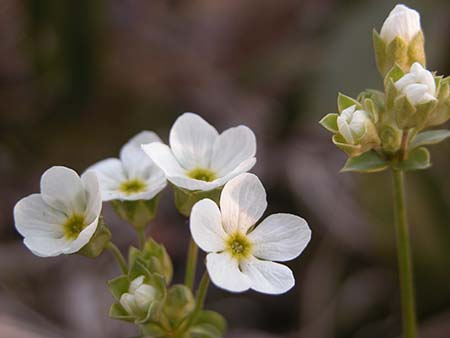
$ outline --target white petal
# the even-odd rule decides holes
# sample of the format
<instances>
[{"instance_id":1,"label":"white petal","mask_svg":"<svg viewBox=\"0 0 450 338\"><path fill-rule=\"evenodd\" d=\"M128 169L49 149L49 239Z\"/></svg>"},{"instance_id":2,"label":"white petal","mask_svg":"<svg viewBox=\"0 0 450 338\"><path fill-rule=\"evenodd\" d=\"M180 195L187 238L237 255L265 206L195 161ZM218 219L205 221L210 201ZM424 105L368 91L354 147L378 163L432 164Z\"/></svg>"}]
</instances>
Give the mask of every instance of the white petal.
<instances>
[{"instance_id":1,"label":"white petal","mask_svg":"<svg viewBox=\"0 0 450 338\"><path fill-rule=\"evenodd\" d=\"M262 259L278 261L286 261L294 259L301 254L311 239L311 231L307 223L303 218L290 214L279 213L271 215L262 221L248 236L253 245L253 250L252 254L257 257Z\"/></svg>"},{"instance_id":2,"label":"white petal","mask_svg":"<svg viewBox=\"0 0 450 338\"><path fill-rule=\"evenodd\" d=\"M181 168L170 148L166 145L158 142L142 145L142 148L144 151L160 169L164 172L167 177L174 176L185 176L185 170Z\"/></svg>"},{"instance_id":3,"label":"white petal","mask_svg":"<svg viewBox=\"0 0 450 338\"><path fill-rule=\"evenodd\" d=\"M88 225L81 231L76 239L68 242L68 245L63 251L64 254L69 254L77 252L84 246L88 243L94 234L97 228L98 224L99 217L98 217L93 220L93 222Z\"/></svg>"},{"instance_id":4,"label":"white petal","mask_svg":"<svg viewBox=\"0 0 450 338\"><path fill-rule=\"evenodd\" d=\"M90 223L94 221L100 215L102 208L102 199L100 190L99 186L99 182L95 172L93 171L87 171L81 176L81 180L83 184L86 194L86 198L87 204L85 214L86 218L86 222Z\"/></svg>"},{"instance_id":5,"label":"white petal","mask_svg":"<svg viewBox=\"0 0 450 338\"><path fill-rule=\"evenodd\" d=\"M59 238L43 237L32 236L24 238L24 243L32 253L38 256L43 257L52 257L57 256L64 253L65 249L67 248L69 244L67 239L63 237Z\"/></svg>"},{"instance_id":6,"label":"white petal","mask_svg":"<svg viewBox=\"0 0 450 338\"><path fill-rule=\"evenodd\" d=\"M64 214L45 203L40 194L33 194L24 198L17 202L14 208L14 215L15 225L19 233L24 237L31 236L57 238L63 236L62 224L66 221L66 217Z\"/></svg>"},{"instance_id":7,"label":"white petal","mask_svg":"<svg viewBox=\"0 0 450 338\"><path fill-rule=\"evenodd\" d=\"M219 254L213 253L208 254L206 258L206 264L208 272L212 282L218 287L222 288L231 292L242 292L248 290L250 287L250 279L240 271L238 261L230 256L227 252L224 252Z\"/></svg>"},{"instance_id":8,"label":"white petal","mask_svg":"<svg viewBox=\"0 0 450 338\"><path fill-rule=\"evenodd\" d=\"M403 91L406 86L416 83L416 75L411 73L407 73L397 81L394 84L397 90L402 91Z\"/></svg>"},{"instance_id":9,"label":"white petal","mask_svg":"<svg viewBox=\"0 0 450 338\"><path fill-rule=\"evenodd\" d=\"M221 194L220 205L222 216L223 227L225 228L226 232L230 234L238 231L245 234L249 228L257 222L264 212L267 206L266 193L264 188L258 177L253 174L246 173L238 176L229 181L225 186Z\"/></svg>"},{"instance_id":10,"label":"white petal","mask_svg":"<svg viewBox=\"0 0 450 338\"><path fill-rule=\"evenodd\" d=\"M190 217L190 228L192 237L197 245L204 251L209 252L217 252L225 250L225 243L227 236L222 226L220 210L215 202L209 199L203 199L195 204L192 209Z\"/></svg>"},{"instance_id":11,"label":"white petal","mask_svg":"<svg viewBox=\"0 0 450 338\"><path fill-rule=\"evenodd\" d=\"M421 30L420 20L420 16L418 12L407 7L403 5L397 5L391 12L388 17L385 21L380 32L381 38L387 42L385 43L389 43L397 36L402 37L406 42L410 42L415 35Z\"/></svg>"},{"instance_id":12,"label":"white petal","mask_svg":"<svg viewBox=\"0 0 450 338\"><path fill-rule=\"evenodd\" d=\"M338 128L339 132L345 140L346 142L350 144L354 144L355 142L349 125L345 118L341 116L338 116L337 121Z\"/></svg>"},{"instance_id":13,"label":"white petal","mask_svg":"<svg viewBox=\"0 0 450 338\"><path fill-rule=\"evenodd\" d=\"M281 294L286 292L292 288L295 284L293 273L287 266L273 262L260 260L254 257L252 257L247 260L242 261L240 265L243 273L250 279L252 289L259 292L269 294Z\"/></svg>"},{"instance_id":14,"label":"white petal","mask_svg":"<svg viewBox=\"0 0 450 338\"><path fill-rule=\"evenodd\" d=\"M406 87L405 90L407 97L412 104L415 105L426 102L426 100L424 97L427 92L427 88L426 85L420 84L413 84Z\"/></svg>"},{"instance_id":15,"label":"white petal","mask_svg":"<svg viewBox=\"0 0 450 338\"><path fill-rule=\"evenodd\" d=\"M171 129L169 139L171 148L175 157L184 169L188 170L193 169L198 167L203 168L209 168L211 159L213 146L218 136L217 130L198 115L191 113L183 113L175 122Z\"/></svg>"},{"instance_id":16,"label":"white petal","mask_svg":"<svg viewBox=\"0 0 450 338\"><path fill-rule=\"evenodd\" d=\"M100 185L102 196L102 201L108 201L116 199L120 185L123 182L127 180L123 166L120 160L115 158L110 158L99 162L89 167L86 171L94 171L97 175Z\"/></svg>"},{"instance_id":17,"label":"white petal","mask_svg":"<svg viewBox=\"0 0 450 338\"><path fill-rule=\"evenodd\" d=\"M42 197L46 203L56 209L64 212L70 215L72 212L83 213L86 207L86 201L84 189L79 176L74 170L60 166L54 166L44 172L41 178L41 191Z\"/></svg>"},{"instance_id":18,"label":"white petal","mask_svg":"<svg viewBox=\"0 0 450 338\"><path fill-rule=\"evenodd\" d=\"M229 173L243 162L255 156L256 152L256 139L252 130L245 126L239 126L237 127L228 129L221 134L216 140L213 149L211 165L211 169L218 173L219 176L223 176Z\"/></svg>"},{"instance_id":19,"label":"white petal","mask_svg":"<svg viewBox=\"0 0 450 338\"><path fill-rule=\"evenodd\" d=\"M155 142L161 143L161 139L153 132L147 131L143 131L135 136L126 143L122 148L120 152L120 158L124 167L126 174L128 179L138 178L146 180L149 176L148 175L149 169L153 164L151 160L144 152L141 147L142 144L147 144Z\"/></svg>"}]
</instances>

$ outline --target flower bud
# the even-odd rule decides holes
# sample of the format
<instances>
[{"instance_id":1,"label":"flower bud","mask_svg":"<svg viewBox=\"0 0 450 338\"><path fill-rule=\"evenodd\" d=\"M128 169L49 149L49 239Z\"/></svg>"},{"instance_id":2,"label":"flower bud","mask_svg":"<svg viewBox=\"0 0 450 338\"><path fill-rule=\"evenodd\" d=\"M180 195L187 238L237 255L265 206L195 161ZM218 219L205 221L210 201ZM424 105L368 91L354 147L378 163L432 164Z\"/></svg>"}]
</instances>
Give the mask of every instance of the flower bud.
<instances>
[{"instance_id":1,"label":"flower bud","mask_svg":"<svg viewBox=\"0 0 450 338\"><path fill-rule=\"evenodd\" d=\"M177 327L185 318L191 314L195 307L195 300L190 289L183 285L174 285L168 292L166 301L163 309L163 313L169 322L173 327Z\"/></svg>"},{"instance_id":2,"label":"flower bud","mask_svg":"<svg viewBox=\"0 0 450 338\"><path fill-rule=\"evenodd\" d=\"M352 105L341 112L337 119L338 134L333 139L334 143L346 152L351 157L359 155L367 151L380 144L380 140L375 125L365 110L357 109L356 105Z\"/></svg>"},{"instance_id":3,"label":"flower bud","mask_svg":"<svg viewBox=\"0 0 450 338\"><path fill-rule=\"evenodd\" d=\"M424 37L421 29L420 16L418 12L403 5L397 5L390 13L386 19L379 34L375 30L373 37L374 41L374 45L378 68L383 76L397 63L406 73L415 61L425 65Z\"/></svg>"},{"instance_id":4,"label":"flower bud","mask_svg":"<svg viewBox=\"0 0 450 338\"><path fill-rule=\"evenodd\" d=\"M415 105L423 104L436 99L436 86L434 78L431 72L427 70L420 64L416 62L412 66L409 72L397 81L395 82L395 86L398 91L406 95L410 102Z\"/></svg>"},{"instance_id":5,"label":"flower bud","mask_svg":"<svg viewBox=\"0 0 450 338\"><path fill-rule=\"evenodd\" d=\"M128 292L123 294L120 298L119 302L127 313L135 317L142 317L146 315L152 302L155 300L156 292L155 288L152 286L144 283L145 276L139 276L131 282L129 288Z\"/></svg>"}]
</instances>

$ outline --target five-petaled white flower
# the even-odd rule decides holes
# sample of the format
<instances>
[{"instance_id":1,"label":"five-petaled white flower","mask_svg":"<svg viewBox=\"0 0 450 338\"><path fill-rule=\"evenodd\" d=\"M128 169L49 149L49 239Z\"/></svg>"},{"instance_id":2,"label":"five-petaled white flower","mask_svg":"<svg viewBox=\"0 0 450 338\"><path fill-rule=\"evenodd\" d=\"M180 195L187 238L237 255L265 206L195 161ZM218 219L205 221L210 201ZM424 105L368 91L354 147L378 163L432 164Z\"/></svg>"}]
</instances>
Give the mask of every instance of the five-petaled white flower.
<instances>
[{"instance_id":1,"label":"five-petaled white flower","mask_svg":"<svg viewBox=\"0 0 450 338\"><path fill-rule=\"evenodd\" d=\"M421 64L416 62L411 67L410 71L397 81L395 83L395 87L401 92L406 95L409 101L414 105L422 104L436 99L436 85L435 80L431 72L424 68Z\"/></svg>"},{"instance_id":2,"label":"five-petaled white flower","mask_svg":"<svg viewBox=\"0 0 450 338\"><path fill-rule=\"evenodd\" d=\"M159 192L165 188L167 182L164 174L141 149L141 145L150 142L161 142L160 138L153 132L147 131L143 131L132 138L123 146L120 152L120 159L116 158L109 158L99 162L86 169L95 171L99 179L102 196L103 201L118 200L126 200L130 201L141 200L148 200L154 198Z\"/></svg>"},{"instance_id":3,"label":"five-petaled white flower","mask_svg":"<svg viewBox=\"0 0 450 338\"><path fill-rule=\"evenodd\" d=\"M264 293L273 294L281 294L294 287L295 281L291 270L287 266L271 261L287 261L296 258L304 249L310 240L311 232L306 221L298 216L280 213L271 215L255 227L256 223L265 211L267 205L265 189L259 179L253 174L245 173L229 181L223 189L220 200L220 210L216 203L209 199L203 199L194 205L190 218L190 225L191 233L196 244L203 250L207 252L206 264L209 275L213 283L219 287L234 292L241 292L251 289Z\"/></svg>"},{"instance_id":4,"label":"five-petaled white flower","mask_svg":"<svg viewBox=\"0 0 450 338\"><path fill-rule=\"evenodd\" d=\"M143 146L144 150L151 158L165 173L168 180L176 186L189 190L195 190L208 191L222 186L232 178L251 169L255 165L256 142L255 135L248 127L240 126L228 129L219 135L216 129L196 114L190 113L185 113L178 118L172 127L170 133L170 148L166 145L159 143L151 143Z\"/></svg>"},{"instance_id":5,"label":"five-petaled white flower","mask_svg":"<svg viewBox=\"0 0 450 338\"><path fill-rule=\"evenodd\" d=\"M388 44L398 36L400 37L408 43L421 31L420 14L416 11L407 7L407 6L399 4L400 5L396 5L384 22L380 34L381 38Z\"/></svg>"},{"instance_id":6,"label":"five-petaled white flower","mask_svg":"<svg viewBox=\"0 0 450 338\"><path fill-rule=\"evenodd\" d=\"M97 229L102 205L101 195L97 178L95 172L87 172L80 177L74 170L65 167L57 166L47 170L41 177L41 194L32 194L18 201L14 208L15 227L24 238L24 244L36 255L43 257L56 256L62 254L70 254L78 251L87 244Z\"/></svg>"}]
</instances>

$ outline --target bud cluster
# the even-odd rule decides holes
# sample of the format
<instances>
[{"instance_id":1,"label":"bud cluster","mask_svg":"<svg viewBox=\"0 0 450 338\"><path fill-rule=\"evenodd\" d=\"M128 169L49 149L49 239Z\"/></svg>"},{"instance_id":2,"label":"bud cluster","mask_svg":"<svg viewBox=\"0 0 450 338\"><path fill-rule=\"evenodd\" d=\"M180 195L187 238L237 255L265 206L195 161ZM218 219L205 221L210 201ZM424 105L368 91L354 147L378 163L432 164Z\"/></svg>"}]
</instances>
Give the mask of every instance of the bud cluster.
<instances>
[{"instance_id":1,"label":"bud cluster","mask_svg":"<svg viewBox=\"0 0 450 338\"><path fill-rule=\"evenodd\" d=\"M424 36L421 28L419 12L399 4L391 11L379 34L374 30L373 37L375 53L378 68L384 80L384 91L368 89L360 93L356 100L342 94L338 94L338 113L328 114L319 123L333 134L333 143L347 154L349 159L342 170L369 172L384 170L389 167L407 170L424 169L430 166L429 152L423 146L440 142L450 136L450 130L424 130L444 123L450 119L450 77L439 76L425 68Z\"/></svg>"}]
</instances>

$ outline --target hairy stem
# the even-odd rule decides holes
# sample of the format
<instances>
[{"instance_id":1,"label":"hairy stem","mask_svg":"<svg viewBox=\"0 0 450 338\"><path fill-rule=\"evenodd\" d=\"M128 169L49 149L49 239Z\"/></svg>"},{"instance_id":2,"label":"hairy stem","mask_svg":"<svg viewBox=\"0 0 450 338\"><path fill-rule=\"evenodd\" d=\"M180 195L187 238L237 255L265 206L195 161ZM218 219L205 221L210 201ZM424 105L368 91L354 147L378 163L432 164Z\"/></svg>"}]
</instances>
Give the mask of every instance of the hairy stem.
<instances>
[{"instance_id":1,"label":"hairy stem","mask_svg":"<svg viewBox=\"0 0 450 338\"><path fill-rule=\"evenodd\" d=\"M413 269L412 264L409 231L407 219L405 195L404 172L400 170L393 169L394 198L395 206L395 220L399 274L403 323L404 338L415 338L417 329L415 305L415 299L413 281Z\"/></svg>"},{"instance_id":2,"label":"hairy stem","mask_svg":"<svg viewBox=\"0 0 450 338\"><path fill-rule=\"evenodd\" d=\"M142 250L145 244L145 228L140 228L136 230L137 232L139 243L140 250L141 248Z\"/></svg>"}]
</instances>

